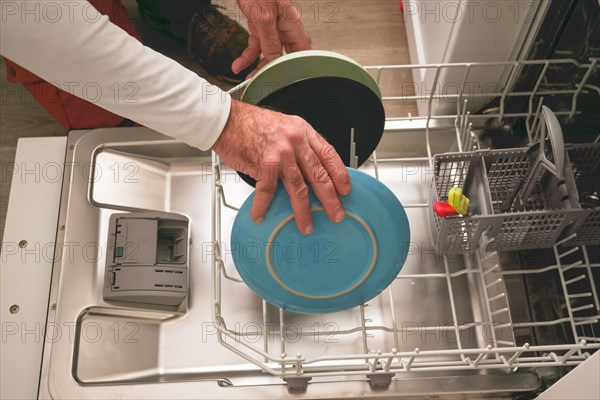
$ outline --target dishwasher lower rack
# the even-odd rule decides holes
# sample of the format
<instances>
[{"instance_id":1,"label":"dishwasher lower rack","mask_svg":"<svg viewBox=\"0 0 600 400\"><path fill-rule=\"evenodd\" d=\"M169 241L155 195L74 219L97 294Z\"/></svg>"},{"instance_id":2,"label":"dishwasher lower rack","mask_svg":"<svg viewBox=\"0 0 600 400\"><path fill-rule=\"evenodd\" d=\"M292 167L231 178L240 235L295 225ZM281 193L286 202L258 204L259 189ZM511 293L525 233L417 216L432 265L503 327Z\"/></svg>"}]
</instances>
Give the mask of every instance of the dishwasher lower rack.
<instances>
[{"instance_id":1,"label":"dishwasher lower rack","mask_svg":"<svg viewBox=\"0 0 600 400\"><path fill-rule=\"evenodd\" d=\"M227 186L234 171L223 171L215 155L214 217L215 250L213 262L213 282L214 320L220 343L250 362L259 366L263 372L280 377L286 381L290 390L304 390L310 379L360 375L375 387L388 386L395 375L406 373L429 374L443 371L464 374L495 370L503 373L538 367L565 367L577 365L600 347L600 306L597 292L599 263L591 262L587 246L567 247L563 244L573 237L568 237L552 246L554 262L532 269L514 268L506 258L498 252L493 239L480 243L475 252L438 256L425 242L425 236L416 234L415 251L410 251L406 266L389 288L367 304L339 313L319 315L296 314L273 306L258 298L253 305L234 304L228 293L249 290L236 273L231 259L227 255L226 223L232 221L237 209L227 201ZM528 307L526 296L516 284L534 276L557 276L564 312L547 321L512 315ZM548 344L536 345L533 331L551 326L566 330L570 339ZM405 207L425 219L428 206L404 202ZM429 296L422 307L412 300L412 296ZM435 307L439 312L420 318L419 314L428 312ZM419 312L406 312L407 307L417 307ZM385 172L380 165L378 174L386 176ZM424 225L412 218L413 225Z\"/></svg>"},{"instance_id":2,"label":"dishwasher lower rack","mask_svg":"<svg viewBox=\"0 0 600 400\"><path fill-rule=\"evenodd\" d=\"M378 178L393 190L407 210L411 224L411 248L404 269L386 290L366 304L343 312L320 315L302 315L274 307L253 294L237 274L228 253L228 231L238 209L232 202L235 194L235 172L224 167L217 156L213 155L214 174L212 222L213 232L212 284L213 318L220 344L267 373L282 378L291 391L304 391L310 381L364 379L374 387L386 388L394 378L501 373L546 367L571 367L579 364L600 348L600 304L598 291L600 263L586 245L569 246L578 240L575 234L553 239L545 258L538 258L526 268L519 267L519 253L501 251L494 238L480 237L472 247L439 254L431 239L428 222L430 210L429 196L434 167L433 155L438 151L432 137L439 134L452 138L458 152L478 150L478 140L475 129L491 118L526 118L530 143L535 141L535 122L544 97L559 94L572 97L571 108L555 113L564 116L577 115L577 97L584 91L600 92L599 88L586 84L598 61L593 58L589 64L580 64L573 60L549 60L513 62L386 66L366 67L379 84L390 74L409 74L417 69L434 69L435 75L432 87L436 88L440 76L451 71L462 74L462 83L451 93L439 90L418 94L384 94L384 104L410 101L425 100L430 111L433 102L450 100L456 104L456 112L448 115L395 116L386 111L386 130L394 134L406 123L419 127L417 148L422 148L428 156L400 157L386 153L378 157L376 152L362 169ZM507 84L495 93L467 93L468 79L479 68L503 68L507 73ZM570 65L583 71L583 79L574 86L547 87L546 73L559 65ZM530 92L512 92L512 85L522 71L534 69L540 71L535 87ZM479 114L468 112L468 102L484 96L499 96L500 104L494 111ZM504 103L513 96L525 96L530 108L524 113L510 111ZM239 304L228 293L243 291L255 302ZM594 226L596 216L591 211L584 224ZM541 312L534 307L537 302L552 310ZM548 281L554 282L553 292L546 287ZM235 96L243 84L230 91ZM553 299L541 298L550 291ZM563 333L558 337L549 331ZM415 199L414 192L423 195Z\"/></svg>"}]
</instances>

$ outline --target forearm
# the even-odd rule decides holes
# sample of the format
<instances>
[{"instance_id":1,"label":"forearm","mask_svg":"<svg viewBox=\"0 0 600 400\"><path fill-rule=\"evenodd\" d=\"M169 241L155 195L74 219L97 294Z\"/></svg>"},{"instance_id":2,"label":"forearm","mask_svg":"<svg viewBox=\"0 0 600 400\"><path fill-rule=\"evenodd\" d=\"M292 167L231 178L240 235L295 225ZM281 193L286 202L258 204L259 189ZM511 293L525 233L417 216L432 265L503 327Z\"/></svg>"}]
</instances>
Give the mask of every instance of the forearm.
<instances>
[{"instance_id":1,"label":"forearm","mask_svg":"<svg viewBox=\"0 0 600 400\"><path fill-rule=\"evenodd\" d=\"M79 97L92 101L100 107L202 149L209 149L218 138L228 118L231 101L230 96L174 61L144 46L125 32L110 22L106 16L100 16L86 1L54 2L54 7L60 10L60 18L44 16L44 13L25 13L23 7L35 11L35 2L2 2L2 12L0 38L0 53L49 82Z\"/></svg>"}]
</instances>

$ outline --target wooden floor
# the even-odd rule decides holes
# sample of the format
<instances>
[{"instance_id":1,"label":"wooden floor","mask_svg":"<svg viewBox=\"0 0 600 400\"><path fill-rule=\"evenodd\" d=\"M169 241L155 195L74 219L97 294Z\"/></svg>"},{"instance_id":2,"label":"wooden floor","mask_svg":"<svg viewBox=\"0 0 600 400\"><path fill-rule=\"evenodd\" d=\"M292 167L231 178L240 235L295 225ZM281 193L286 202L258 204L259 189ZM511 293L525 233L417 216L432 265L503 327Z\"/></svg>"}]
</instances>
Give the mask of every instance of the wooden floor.
<instances>
[{"instance_id":1,"label":"wooden floor","mask_svg":"<svg viewBox=\"0 0 600 400\"><path fill-rule=\"evenodd\" d=\"M334 1L296 0L295 3L299 5L304 23L312 41L314 49L335 51L353 58L363 65L410 64L405 30L402 16L398 7L398 0L352 0ZM67 134L66 130L51 118L48 114L22 86L7 82L4 62L0 66L0 84L2 91L0 106L0 156L1 160L0 205L0 240L3 234L11 180L11 173L18 139L24 137L62 136ZM224 89L228 89L230 85L222 83L207 75L205 71L187 58L184 44L149 28L138 18L135 0L128 0L124 2L146 44L181 63ZM410 76L398 76L381 82L384 95L403 81L411 80ZM242 16L235 9L235 2L218 0L212 3L224 6L228 16ZM410 112L416 115L416 107L409 103L403 113ZM386 112L392 112L386 108Z\"/></svg>"}]
</instances>

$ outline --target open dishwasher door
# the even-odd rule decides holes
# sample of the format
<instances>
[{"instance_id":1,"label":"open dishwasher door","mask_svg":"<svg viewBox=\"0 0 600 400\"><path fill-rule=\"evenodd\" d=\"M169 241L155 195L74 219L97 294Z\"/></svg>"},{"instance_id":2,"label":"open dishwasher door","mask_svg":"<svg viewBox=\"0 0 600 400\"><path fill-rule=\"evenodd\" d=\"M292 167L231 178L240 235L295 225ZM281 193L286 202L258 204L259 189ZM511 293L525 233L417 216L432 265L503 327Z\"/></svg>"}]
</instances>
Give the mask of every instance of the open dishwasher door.
<instances>
[{"instance_id":1,"label":"open dishwasher door","mask_svg":"<svg viewBox=\"0 0 600 400\"><path fill-rule=\"evenodd\" d=\"M234 250L227 241L237 210L252 189L213 155L192 148L144 128L101 129L69 134L64 165L70 168L63 176L60 207L55 203L58 220L54 227L56 248L68 246L76 250L53 261L49 301L42 304L47 315L37 393L40 398L243 398L258 399L275 398L454 397L532 396L587 359L600 347L597 246L586 241L573 246L593 210L577 214L576 224L559 223L558 240L542 248L505 250L496 244L503 238L467 224L454 228L455 240L445 249L438 248L431 233L445 225L431 216L432 184L445 176L455 187L477 176L488 183L491 177L474 169L487 166L483 152L479 164L466 162L478 145L473 130L491 115L468 115L460 98L457 114L440 118L429 116L388 119L386 131L376 153L361 169L383 181L403 203L411 223L411 247L405 267L391 285L369 303L338 313L303 315L276 308L257 297L238 276L233 264ZM163 304L105 297L107 257L115 257L115 247L109 251L111 216L125 212L178 214L189 221L188 291L181 303ZM494 211L494 201L484 193L483 200L474 197L473 217ZM460 157L446 171L434 162L448 151ZM49 336L52 327L65 327L62 337ZM533 128L540 125L534 109L529 117ZM373 74L393 73L394 69L373 69ZM473 232L483 232L476 242L470 241ZM549 210L535 210L534 216Z\"/></svg>"}]
</instances>

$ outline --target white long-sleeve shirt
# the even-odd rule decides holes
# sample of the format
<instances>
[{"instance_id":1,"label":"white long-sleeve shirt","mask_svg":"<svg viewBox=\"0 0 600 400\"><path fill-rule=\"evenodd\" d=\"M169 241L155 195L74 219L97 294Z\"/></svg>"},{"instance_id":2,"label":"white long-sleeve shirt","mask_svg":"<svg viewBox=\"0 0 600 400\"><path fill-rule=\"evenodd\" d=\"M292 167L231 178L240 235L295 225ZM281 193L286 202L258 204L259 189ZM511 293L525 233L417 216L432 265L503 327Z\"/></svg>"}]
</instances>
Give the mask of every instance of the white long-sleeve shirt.
<instances>
[{"instance_id":1,"label":"white long-sleeve shirt","mask_svg":"<svg viewBox=\"0 0 600 400\"><path fill-rule=\"evenodd\" d=\"M0 1L0 54L60 88L76 96L93 101L96 105L162 133L204 150L211 148L224 128L229 115L231 100L229 95L171 59L144 46L137 40L109 21L108 17L100 14L86 1Z\"/></svg>"}]
</instances>

